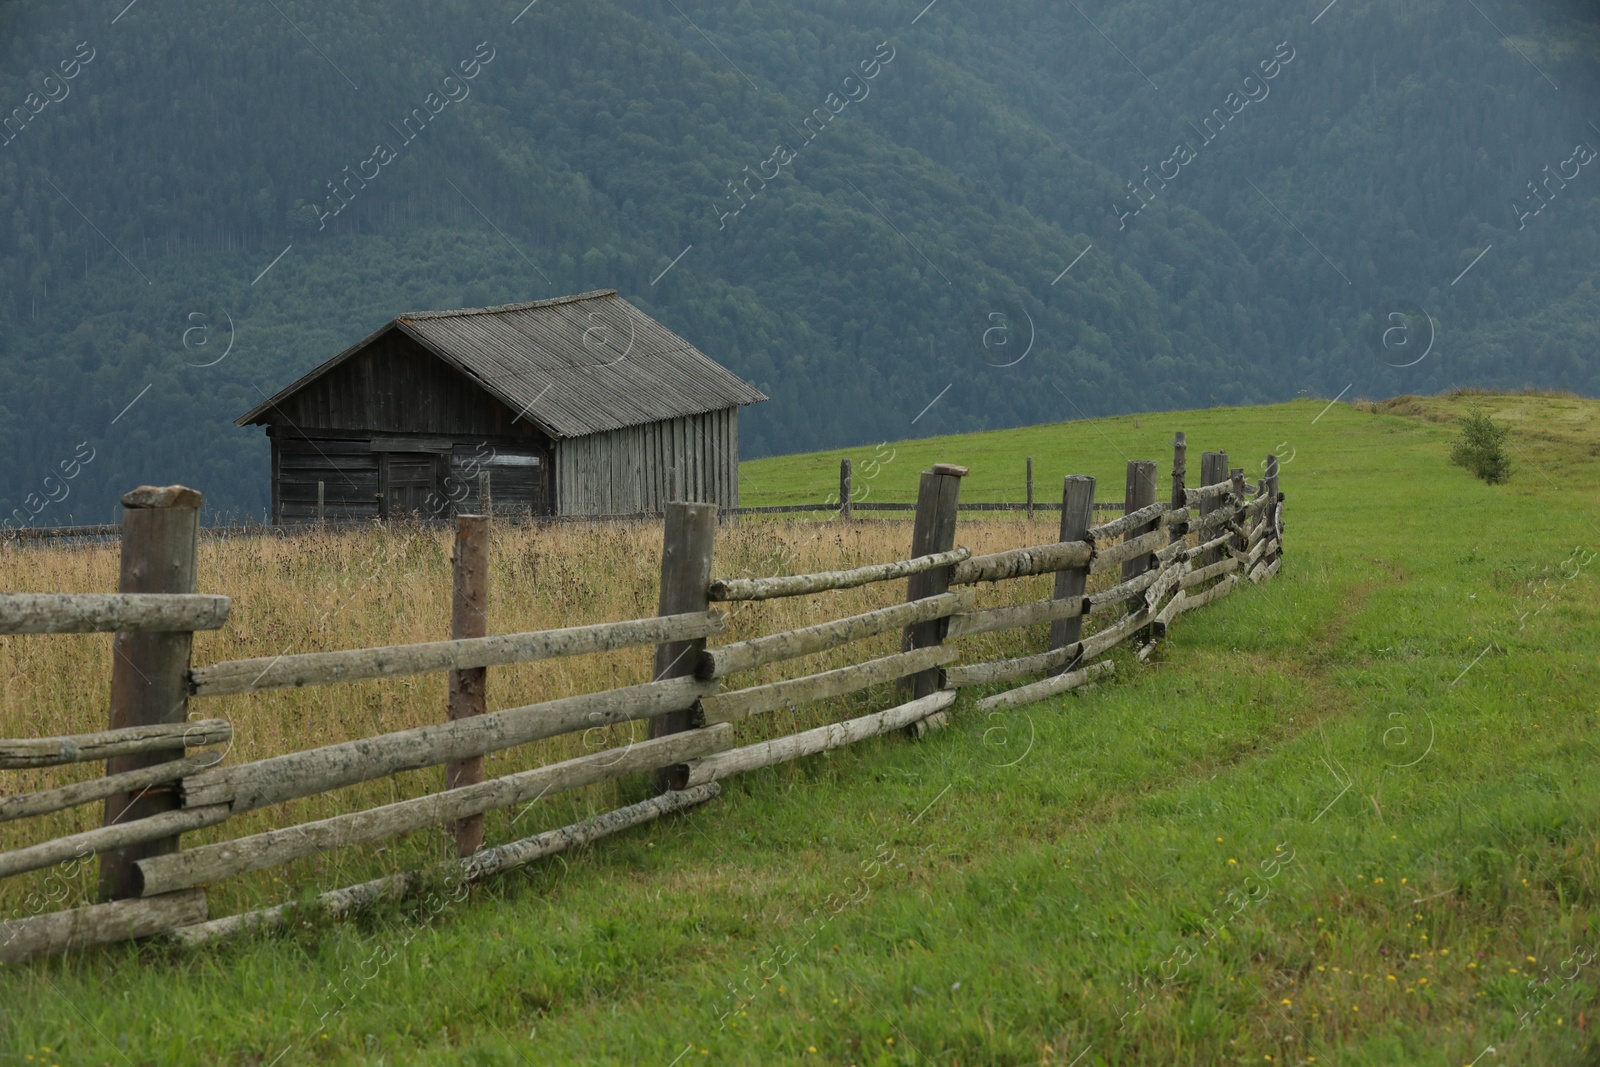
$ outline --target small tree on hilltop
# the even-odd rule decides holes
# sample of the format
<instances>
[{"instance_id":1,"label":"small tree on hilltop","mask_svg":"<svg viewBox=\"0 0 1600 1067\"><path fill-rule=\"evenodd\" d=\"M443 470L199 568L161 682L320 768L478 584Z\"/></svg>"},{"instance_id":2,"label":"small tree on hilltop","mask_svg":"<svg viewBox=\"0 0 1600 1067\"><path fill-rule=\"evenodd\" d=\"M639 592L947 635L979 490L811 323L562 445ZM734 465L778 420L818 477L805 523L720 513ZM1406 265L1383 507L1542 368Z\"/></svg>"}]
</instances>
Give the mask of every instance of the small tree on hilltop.
<instances>
[{"instance_id":1,"label":"small tree on hilltop","mask_svg":"<svg viewBox=\"0 0 1600 1067\"><path fill-rule=\"evenodd\" d=\"M1490 484L1507 482L1512 469L1505 448L1505 442L1509 435L1509 428L1496 427L1487 413L1481 409L1474 407L1463 418L1461 435L1453 444L1450 456L1451 463L1467 468L1471 473Z\"/></svg>"}]
</instances>

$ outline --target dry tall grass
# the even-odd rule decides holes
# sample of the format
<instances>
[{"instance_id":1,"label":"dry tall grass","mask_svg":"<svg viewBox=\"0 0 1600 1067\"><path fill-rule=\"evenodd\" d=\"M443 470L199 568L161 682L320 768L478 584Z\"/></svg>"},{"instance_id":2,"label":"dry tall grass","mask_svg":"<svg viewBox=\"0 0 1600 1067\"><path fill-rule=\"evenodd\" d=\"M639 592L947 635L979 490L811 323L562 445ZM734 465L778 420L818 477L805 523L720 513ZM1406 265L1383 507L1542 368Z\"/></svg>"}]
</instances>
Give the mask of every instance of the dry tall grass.
<instances>
[{"instance_id":1,"label":"dry tall grass","mask_svg":"<svg viewBox=\"0 0 1600 1067\"><path fill-rule=\"evenodd\" d=\"M198 587L233 597L232 617L224 630L195 636L195 665L241 658L437 640L449 637L451 534L443 529L404 527L202 541ZM534 630L655 615L661 541L659 523L496 528L490 580L490 633ZM191 718L228 718L236 730L227 761L235 763L444 720L447 701L444 674L193 701ZM111 635L0 636L0 736L27 737L84 732L106 728ZM906 557L910 522L806 523L752 522L719 530L715 571L719 577L814 572ZM442 834L422 832L384 846L345 850L211 888L213 915L279 901L309 888L323 890L419 865L444 854ZM642 648L489 670L489 708L498 709L650 680L652 649ZM188 846L286 826L435 791L443 772L435 767L253 812L184 839ZM115 543L82 547L31 547L0 550L0 590L23 592L115 590L119 551ZM904 597L903 581L812 596L730 606L730 628L721 641L734 641L892 604ZM490 813L489 841L503 841L639 798L647 785L638 781L607 784L544 801L523 812ZM93 899L93 862L35 873L0 884L0 915L30 914ZM489 756L485 772L492 777L613 746L647 735L640 722L551 739ZM740 725L751 741L888 706L895 699L887 687L821 705L786 709ZM734 687L796 676L898 651L898 634L888 635L737 677ZM1054 540L1054 522L962 521L958 541L981 553ZM96 827L102 815L98 803L49 817L0 825L0 850ZM967 638L964 659L970 661L1043 650L1045 628ZM0 773L0 791L14 795L102 774L101 764ZM1049 595L1049 577L1010 582L979 592L984 604L1019 602Z\"/></svg>"}]
</instances>

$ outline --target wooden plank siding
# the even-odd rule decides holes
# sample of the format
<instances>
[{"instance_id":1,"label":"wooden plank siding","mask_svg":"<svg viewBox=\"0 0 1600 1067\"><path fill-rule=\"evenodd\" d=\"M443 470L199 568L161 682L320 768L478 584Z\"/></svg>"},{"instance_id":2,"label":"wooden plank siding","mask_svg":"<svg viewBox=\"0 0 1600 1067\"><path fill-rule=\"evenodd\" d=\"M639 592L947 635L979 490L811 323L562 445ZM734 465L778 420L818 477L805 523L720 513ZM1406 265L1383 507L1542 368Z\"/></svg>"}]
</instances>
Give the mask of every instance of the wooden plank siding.
<instances>
[{"instance_id":1,"label":"wooden plank siding","mask_svg":"<svg viewBox=\"0 0 1600 1067\"><path fill-rule=\"evenodd\" d=\"M709 502L724 507L737 507L737 407L609 431L555 443L556 514L565 515L604 515L662 511L675 492L686 502Z\"/></svg>"}]
</instances>

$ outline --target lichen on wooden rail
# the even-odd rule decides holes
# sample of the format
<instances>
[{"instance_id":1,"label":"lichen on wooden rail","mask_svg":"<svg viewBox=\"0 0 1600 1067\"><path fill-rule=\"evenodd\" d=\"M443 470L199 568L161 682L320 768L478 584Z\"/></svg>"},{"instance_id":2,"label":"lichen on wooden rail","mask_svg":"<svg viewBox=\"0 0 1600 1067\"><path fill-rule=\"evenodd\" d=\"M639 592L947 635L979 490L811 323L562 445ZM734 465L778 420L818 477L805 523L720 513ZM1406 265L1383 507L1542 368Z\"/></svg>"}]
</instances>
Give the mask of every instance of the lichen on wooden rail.
<instances>
[{"instance_id":1,"label":"lichen on wooden rail","mask_svg":"<svg viewBox=\"0 0 1600 1067\"><path fill-rule=\"evenodd\" d=\"M907 560L867 566L846 570L800 575L753 578L729 578L712 580L709 589L710 599L714 601L749 601L801 595L855 587L922 573L936 568L960 563L971 556L970 548L958 547L950 551L936 553Z\"/></svg>"},{"instance_id":2,"label":"lichen on wooden rail","mask_svg":"<svg viewBox=\"0 0 1600 1067\"><path fill-rule=\"evenodd\" d=\"M1098 593L1085 597L1087 608L1086 613L1091 613L1093 609L1102 605L1118 603L1146 590L1156 582L1163 574L1162 570L1152 569Z\"/></svg>"},{"instance_id":3,"label":"lichen on wooden rail","mask_svg":"<svg viewBox=\"0 0 1600 1067\"><path fill-rule=\"evenodd\" d=\"M910 651L870 660L863 663L793 679L704 697L701 701L703 720L706 724L724 723L783 707L841 695L873 685L895 680L951 662L959 656L956 650L945 646L928 646Z\"/></svg>"},{"instance_id":4,"label":"lichen on wooden rail","mask_svg":"<svg viewBox=\"0 0 1600 1067\"><path fill-rule=\"evenodd\" d=\"M1165 595L1178 587L1182 579L1189 571L1189 566L1185 561L1169 565L1159 572L1161 576L1144 591L1144 598L1147 609L1153 610Z\"/></svg>"},{"instance_id":5,"label":"lichen on wooden rail","mask_svg":"<svg viewBox=\"0 0 1600 1067\"><path fill-rule=\"evenodd\" d=\"M1090 573L1095 574L1144 554L1151 553L1166 546L1167 533L1163 530L1156 529L1132 540L1120 543L1098 552L1090 564Z\"/></svg>"},{"instance_id":6,"label":"lichen on wooden rail","mask_svg":"<svg viewBox=\"0 0 1600 1067\"><path fill-rule=\"evenodd\" d=\"M713 783L688 790L669 792L568 825L480 851L452 863L442 864L434 871L448 880L468 883L598 839L645 822L704 803L720 794L720 787ZM250 932L271 929L282 925L301 910L299 903L291 902L213 920L179 926L168 931L173 940L192 947ZM423 883L421 872L407 871L322 893L313 901L312 908L322 916L340 916L377 901L402 897Z\"/></svg>"},{"instance_id":7,"label":"lichen on wooden rail","mask_svg":"<svg viewBox=\"0 0 1600 1067\"><path fill-rule=\"evenodd\" d=\"M1083 597L1073 596L1057 599L1053 598L974 611L952 617L946 635L948 639L1050 622L1083 614L1084 608Z\"/></svg>"},{"instance_id":8,"label":"lichen on wooden rail","mask_svg":"<svg viewBox=\"0 0 1600 1067\"><path fill-rule=\"evenodd\" d=\"M1189 533L1203 536L1220 527L1233 528L1234 512L1225 506L1220 506L1189 526Z\"/></svg>"},{"instance_id":9,"label":"lichen on wooden rail","mask_svg":"<svg viewBox=\"0 0 1600 1067\"><path fill-rule=\"evenodd\" d=\"M116 632L168 632L214 630L222 628L228 619L231 601L228 597L200 594L123 593L109 594L75 593L0 593L0 634L26 634Z\"/></svg>"},{"instance_id":10,"label":"lichen on wooden rail","mask_svg":"<svg viewBox=\"0 0 1600 1067\"><path fill-rule=\"evenodd\" d=\"M493 752L548 737L687 709L702 695L716 691L716 684L682 677L565 698L335 744L199 773L183 780L182 787L186 806L228 803L236 813L401 772Z\"/></svg>"},{"instance_id":11,"label":"lichen on wooden rail","mask_svg":"<svg viewBox=\"0 0 1600 1067\"><path fill-rule=\"evenodd\" d=\"M1211 578L1232 572L1239 567L1241 560L1237 557L1229 557L1210 565L1193 570L1183 577L1182 582L1184 588L1189 589L1203 584Z\"/></svg>"},{"instance_id":12,"label":"lichen on wooden rail","mask_svg":"<svg viewBox=\"0 0 1600 1067\"><path fill-rule=\"evenodd\" d=\"M1232 481L1228 480L1214 483L1210 485L1185 490L1185 505L1191 507L1208 500L1229 495L1232 491Z\"/></svg>"},{"instance_id":13,"label":"lichen on wooden rail","mask_svg":"<svg viewBox=\"0 0 1600 1067\"><path fill-rule=\"evenodd\" d=\"M1223 548L1234 536L1233 530L1229 530L1221 535L1195 546L1186 548L1183 554L1185 559L1191 561L1204 556L1209 550Z\"/></svg>"},{"instance_id":14,"label":"lichen on wooden rail","mask_svg":"<svg viewBox=\"0 0 1600 1067\"><path fill-rule=\"evenodd\" d=\"M220 823L230 815L226 805L214 805L209 807L165 812L125 823L116 823L0 854L0 878L6 877L123 847L168 837Z\"/></svg>"},{"instance_id":15,"label":"lichen on wooden rail","mask_svg":"<svg viewBox=\"0 0 1600 1067\"><path fill-rule=\"evenodd\" d=\"M708 783L733 775L837 748L919 722L952 705L958 694L953 690L946 690L875 713L730 750L689 762L688 783L692 786Z\"/></svg>"},{"instance_id":16,"label":"lichen on wooden rail","mask_svg":"<svg viewBox=\"0 0 1600 1067\"><path fill-rule=\"evenodd\" d=\"M707 650L701 653L697 673L702 679L718 679L732 673L807 655L916 623L947 617L972 608L974 601L973 590L959 590L781 633L769 635Z\"/></svg>"},{"instance_id":17,"label":"lichen on wooden rail","mask_svg":"<svg viewBox=\"0 0 1600 1067\"><path fill-rule=\"evenodd\" d=\"M52 789L27 794L0 797L0 822L41 815L88 803L121 793L133 793L212 767L222 759L223 753L217 750L208 753L165 762L148 767L90 779Z\"/></svg>"},{"instance_id":18,"label":"lichen on wooden rail","mask_svg":"<svg viewBox=\"0 0 1600 1067\"><path fill-rule=\"evenodd\" d=\"M1053 572L1086 565L1094 555L1093 544L1087 541L1067 541L1020 548L971 558L955 566L950 577L950 585L964 585L987 581L997 581Z\"/></svg>"},{"instance_id":19,"label":"lichen on wooden rail","mask_svg":"<svg viewBox=\"0 0 1600 1067\"><path fill-rule=\"evenodd\" d=\"M1115 664L1110 661L1102 661L1068 673L1057 675L979 700L976 704L976 709L985 711L1002 707L1015 706L1040 700L1077 688L1115 671Z\"/></svg>"},{"instance_id":20,"label":"lichen on wooden rail","mask_svg":"<svg viewBox=\"0 0 1600 1067\"><path fill-rule=\"evenodd\" d=\"M182 723L138 726L86 734L44 738L0 739L0 769L25 769L106 759L110 757L165 750L179 752L186 747L196 747L229 741L232 736L231 723L221 719L207 719Z\"/></svg>"},{"instance_id":21,"label":"lichen on wooden rail","mask_svg":"<svg viewBox=\"0 0 1600 1067\"><path fill-rule=\"evenodd\" d=\"M337 848L390 838L413 830L512 805L529 803L546 795L686 761L731 747L732 726L716 726L634 743L484 782L300 825L281 828L233 840L139 860L134 864L141 897L212 882Z\"/></svg>"},{"instance_id":22,"label":"lichen on wooden rail","mask_svg":"<svg viewBox=\"0 0 1600 1067\"><path fill-rule=\"evenodd\" d=\"M0 963L17 963L48 955L58 955L92 946L157 935L179 926L202 922L207 917L207 902L204 890L194 889L158 897L120 900L53 912L0 923Z\"/></svg>"},{"instance_id":23,"label":"lichen on wooden rail","mask_svg":"<svg viewBox=\"0 0 1600 1067\"><path fill-rule=\"evenodd\" d=\"M1215 585L1197 594L1186 593L1179 613L1196 609L1224 596L1230 592L1239 579L1238 574L1228 574Z\"/></svg>"},{"instance_id":24,"label":"lichen on wooden rail","mask_svg":"<svg viewBox=\"0 0 1600 1067\"><path fill-rule=\"evenodd\" d=\"M948 681L953 686L959 687L1008 681L1066 666L1078 658L1082 643L1078 642L1067 646L1028 656L952 667L947 672Z\"/></svg>"},{"instance_id":25,"label":"lichen on wooden rail","mask_svg":"<svg viewBox=\"0 0 1600 1067\"><path fill-rule=\"evenodd\" d=\"M1102 541L1118 537L1160 518L1172 511L1172 506L1169 502L1161 501L1146 506L1110 522L1091 528L1089 532L1093 540Z\"/></svg>"},{"instance_id":26,"label":"lichen on wooden rail","mask_svg":"<svg viewBox=\"0 0 1600 1067\"><path fill-rule=\"evenodd\" d=\"M312 653L222 662L191 671L191 693L203 697L312 685L331 684L438 671L466 669L615 650L681 640L692 640L722 633L725 627L725 617L715 610L558 629L406 645Z\"/></svg>"}]
</instances>

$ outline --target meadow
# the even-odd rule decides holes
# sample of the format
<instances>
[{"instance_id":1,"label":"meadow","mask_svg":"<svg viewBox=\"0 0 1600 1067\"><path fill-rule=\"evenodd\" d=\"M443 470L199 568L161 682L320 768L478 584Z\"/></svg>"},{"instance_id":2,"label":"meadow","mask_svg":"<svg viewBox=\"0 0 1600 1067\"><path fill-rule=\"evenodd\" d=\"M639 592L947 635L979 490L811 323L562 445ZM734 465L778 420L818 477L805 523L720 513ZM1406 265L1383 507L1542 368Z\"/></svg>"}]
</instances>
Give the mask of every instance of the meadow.
<instances>
[{"instance_id":1,"label":"meadow","mask_svg":"<svg viewBox=\"0 0 1600 1067\"><path fill-rule=\"evenodd\" d=\"M1594 1063L1600 869L1595 760L1600 403L1556 396L1453 396L1328 407L1310 402L1105 419L745 463L740 482L745 504L811 502L835 488L840 454L877 462L868 500L913 500L917 472L936 460L969 465L964 500L1022 499L1022 457L1032 454L1041 501L1071 472L1097 475L1102 499L1120 499L1125 459L1157 458L1165 486L1173 430L1187 431L1192 472L1202 449L1224 448L1254 476L1261 456L1280 453L1288 530L1281 574L1183 618L1147 663L1118 651L1118 677L1086 693L987 714L962 697L949 728L915 742L896 736L729 781L711 805L475 887L461 903L408 902L199 952L143 943L0 969L0 1055L20 1063L570 1063L1328 1064ZM204 543L199 587L236 598L229 628L197 639L196 661L438 638L448 629L448 543L437 531L397 530ZM519 630L653 613L660 530L644 525L502 531L495 544L490 627ZM444 680L426 678L212 700L195 707L237 723L232 761L441 718ZM0 638L0 734L25 736L95 728L104 720L108 638ZM747 522L719 533L719 574L806 570L903 556L910 524L865 519L854 523ZM211 889L215 915L351 882L439 855L439 836L419 833L389 849L356 850ZM491 669L491 708L645 679L647 653ZM101 547L0 552L0 588L109 590L116 554ZM1476 402L1513 430L1512 481L1490 488L1446 462L1455 417ZM726 640L893 601L899 585L739 609ZM622 782L489 819L491 843L644 796L644 782ZM253 814L220 829L235 834L438 787L421 773ZM961 521L956 541L982 551L1051 539L1054 515L1036 520ZM491 774L622 740L617 733L545 741L488 766ZM851 711L846 704L781 713L757 728L780 732ZM0 888L0 907L13 914L46 883L17 878ZM37 839L41 829L6 825L0 847ZM87 899L87 869L60 881L66 896ZM50 784L21 774L6 789Z\"/></svg>"}]
</instances>

